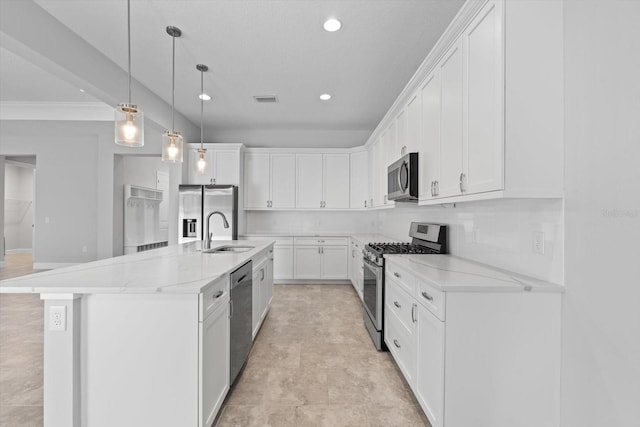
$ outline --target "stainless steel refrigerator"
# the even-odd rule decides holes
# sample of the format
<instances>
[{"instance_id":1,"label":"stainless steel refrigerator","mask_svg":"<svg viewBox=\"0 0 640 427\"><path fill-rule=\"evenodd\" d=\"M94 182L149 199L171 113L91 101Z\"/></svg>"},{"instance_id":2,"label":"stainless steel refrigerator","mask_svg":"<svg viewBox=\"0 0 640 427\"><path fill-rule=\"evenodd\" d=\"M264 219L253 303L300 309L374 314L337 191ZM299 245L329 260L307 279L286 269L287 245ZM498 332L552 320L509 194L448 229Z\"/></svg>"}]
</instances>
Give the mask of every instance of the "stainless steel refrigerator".
<instances>
[{"instance_id":1,"label":"stainless steel refrigerator","mask_svg":"<svg viewBox=\"0 0 640 427\"><path fill-rule=\"evenodd\" d=\"M229 228L224 228L224 222L220 215L213 215L209 220L209 231L212 235L213 240L237 240L238 204L238 187L231 185L179 185L179 222L178 227L179 233L178 242L183 243L193 241L204 240L206 226L205 222L208 215L212 212L218 211L223 214L229 224Z\"/></svg>"}]
</instances>

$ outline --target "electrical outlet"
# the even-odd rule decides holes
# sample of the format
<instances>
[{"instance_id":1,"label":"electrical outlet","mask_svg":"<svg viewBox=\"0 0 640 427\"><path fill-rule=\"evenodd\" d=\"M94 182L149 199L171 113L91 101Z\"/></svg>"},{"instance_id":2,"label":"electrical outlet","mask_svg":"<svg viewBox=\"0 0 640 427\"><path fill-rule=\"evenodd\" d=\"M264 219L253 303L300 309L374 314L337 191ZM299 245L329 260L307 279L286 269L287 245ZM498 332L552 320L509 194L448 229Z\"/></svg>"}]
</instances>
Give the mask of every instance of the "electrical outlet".
<instances>
[{"instance_id":1,"label":"electrical outlet","mask_svg":"<svg viewBox=\"0 0 640 427\"><path fill-rule=\"evenodd\" d=\"M49 331L66 331L66 306L51 306L49 312Z\"/></svg>"},{"instance_id":2,"label":"electrical outlet","mask_svg":"<svg viewBox=\"0 0 640 427\"><path fill-rule=\"evenodd\" d=\"M480 242L480 231L478 228L474 228L472 232L472 242L476 244L479 244Z\"/></svg>"},{"instance_id":3,"label":"electrical outlet","mask_svg":"<svg viewBox=\"0 0 640 427\"><path fill-rule=\"evenodd\" d=\"M541 254L542 256L545 252L545 236L544 232L534 232L533 235L533 249L534 253Z\"/></svg>"}]
</instances>

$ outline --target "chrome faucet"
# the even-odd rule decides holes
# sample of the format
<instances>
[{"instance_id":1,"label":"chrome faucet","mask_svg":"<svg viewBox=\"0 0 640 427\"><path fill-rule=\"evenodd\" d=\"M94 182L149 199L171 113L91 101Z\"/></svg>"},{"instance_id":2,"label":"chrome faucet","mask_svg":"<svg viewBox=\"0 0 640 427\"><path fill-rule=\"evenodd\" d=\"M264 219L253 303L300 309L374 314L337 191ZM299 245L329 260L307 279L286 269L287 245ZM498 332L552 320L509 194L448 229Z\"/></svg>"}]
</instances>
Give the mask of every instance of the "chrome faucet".
<instances>
[{"instance_id":1,"label":"chrome faucet","mask_svg":"<svg viewBox=\"0 0 640 427\"><path fill-rule=\"evenodd\" d=\"M229 228L229 224L225 216L222 212L218 211L211 211L213 212L209 213L206 219L206 235L204 241L204 249L210 249L212 237L212 233L210 233L209 229L209 225L210 219L214 214L218 214L222 217L223 223L224 228Z\"/></svg>"}]
</instances>

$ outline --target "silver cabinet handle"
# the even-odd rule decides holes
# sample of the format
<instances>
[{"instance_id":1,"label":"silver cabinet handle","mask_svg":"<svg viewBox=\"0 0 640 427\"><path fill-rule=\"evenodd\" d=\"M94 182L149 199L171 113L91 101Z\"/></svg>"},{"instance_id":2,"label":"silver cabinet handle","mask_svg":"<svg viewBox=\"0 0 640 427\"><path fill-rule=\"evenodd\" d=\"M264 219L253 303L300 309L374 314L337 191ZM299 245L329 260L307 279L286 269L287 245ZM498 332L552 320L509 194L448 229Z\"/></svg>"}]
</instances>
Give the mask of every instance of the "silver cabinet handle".
<instances>
[{"instance_id":1,"label":"silver cabinet handle","mask_svg":"<svg viewBox=\"0 0 640 427\"><path fill-rule=\"evenodd\" d=\"M393 274L396 278L400 278L401 276L399 273L395 272Z\"/></svg>"},{"instance_id":2,"label":"silver cabinet handle","mask_svg":"<svg viewBox=\"0 0 640 427\"><path fill-rule=\"evenodd\" d=\"M387 204L387 196L385 193L383 200L384 204Z\"/></svg>"},{"instance_id":3,"label":"silver cabinet handle","mask_svg":"<svg viewBox=\"0 0 640 427\"><path fill-rule=\"evenodd\" d=\"M398 341L399 340L394 339L393 342L396 347L400 349L401 347L401 346Z\"/></svg>"},{"instance_id":4,"label":"silver cabinet handle","mask_svg":"<svg viewBox=\"0 0 640 427\"><path fill-rule=\"evenodd\" d=\"M461 173L460 176L460 189L461 193L462 193L466 192L466 188L464 184L464 179L465 181L466 175L463 173Z\"/></svg>"},{"instance_id":5,"label":"silver cabinet handle","mask_svg":"<svg viewBox=\"0 0 640 427\"><path fill-rule=\"evenodd\" d=\"M322 246L321 248L321 254L325 253L324 252L324 248Z\"/></svg>"},{"instance_id":6,"label":"silver cabinet handle","mask_svg":"<svg viewBox=\"0 0 640 427\"><path fill-rule=\"evenodd\" d=\"M431 186L430 188L432 198L434 195L434 182L436 181L431 181Z\"/></svg>"},{"instance_id":7,"label":"silver cabinet handle","mask_svg":"<svg viewBox=\"0 0 640 427\"><path fill-rule=\"evenodd\" d=\"M265 279L265 272L263 267L260 271L261 273L261 277L260 279L261 281Z\"/></svg>"},{"instance_id":8,"label":"silver cabinet handle","mask_svg":"<svg viewBox=\"0 0 640 427\"><path fill-rule=\"evenodd\" d=\"M365 209L367 206L367 202L365 199L364 204Z\"/></svg>"},{"instance_id":9,"label":"silver cabinet handle","mask_svg":"<svg viewBox=\"0 0 640 427\"><path fill-rule=\"evenodd\" d=\"M394 305L398 308L401 308L401 305L396 301L394 301Z\"/></svg>"},{"instance_id":10,"label":"silver cabinet handle","mask_svg":"<svg viewBox=\"0 0 640 427\"><path fill-rule=\"evenodd\" d=\"M412 310L411 314L412 322L415 323L417 319L416 320L415 312L417 308L417 304L415 303L413 303L412 306Z\"/></svg>"},{"instance_id":11,"label":"silver cabinet handle","mask_svg":"<svg viewBox=\"0 0 640 427\"><path fill-rule=\"evenodd\" d=\"M423 297L429 301L433 301L433 297L426 292L424 291L422 291L421 294Z\"/></svg>"},{"instance_id":12,"label":"silver cabinet handle","mask_svg":"<svg viewBox=\"0 0 640 427\"><path fill-rule=\"evenodd\" d=\"M439 194L439 180L436 180L435 183L435 194L433 195L438 196Z\"/></svg>"},{"instance_id":13,"label":"silver cabinet handle","mask_svg":"<svg viewBox=\"0 0 640 427\"><path fill-rule=\"evenodd\" d=\"M318 247L318 254L320 254L320 247Z\"/></svg>"},{"instance_id":14,"label":"silver cabinet handle","mask_svg":"<svg viewBox=\"0 0 640 427\"><path fill-rule=\"evenodd\" d=\"M215 184L216 184L216 178L212 178L212 183Z\"/></svg>"},{"instance_id":15,"label":"silver cabinet handle","mask_svg":"<svg viewBox=\"0 0 640 427\"><path fill-rule=\"evenodd\" d=\"M213 299L217 299L222 296L224 292L222 291L224 290L220 290L212 296Z\"/></svg>"}]
</instances>

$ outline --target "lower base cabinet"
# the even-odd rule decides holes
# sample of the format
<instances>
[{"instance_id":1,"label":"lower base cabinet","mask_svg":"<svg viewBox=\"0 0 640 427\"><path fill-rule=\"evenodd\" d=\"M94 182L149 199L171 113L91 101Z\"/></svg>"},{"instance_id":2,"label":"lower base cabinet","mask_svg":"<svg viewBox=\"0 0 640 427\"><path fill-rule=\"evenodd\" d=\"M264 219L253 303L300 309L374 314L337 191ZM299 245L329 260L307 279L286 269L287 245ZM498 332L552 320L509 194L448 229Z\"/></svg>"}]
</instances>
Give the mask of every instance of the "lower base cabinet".
<instances>
[{"instance_id":1,"label":"lower base cabinet","mask_svg":"<svg viewBox=\"0 0 640 427\"><path fill-rule=\"evenodd\" d=\"M344 237L296 237L294 240L294 278L306 280L312 279L331 280L347 280L349 272L348 238Z\"/></svg>"},{"instance_id":2,"label":"lower base cabinet","mask_svg":"<svg viewBox=\"0 0 640 427\"><path fill-rule=\"evenodd\" d=\"M261 326L263 321L267 314L272 300L273 288L273 273L274 251L272 247L266 257L259 260L253 265L252 282L252 338L255 338Z\"/></svg>"},{"instance_id":3,"label":"lower base cabinet","mask_svg":"<svg viewBox=\"0 0 640 427\"><path fill-rule=\"evenodd\" d=\"M442 291L432 286L437 279L410 275L391 256L386 263L385 341L395 361L433 427L525 427L542 426L556 427L560 425L559 391L560 377L560 338L561 294L556 292L532 291Z\"/></svg>"},{"instance_id":4,"label":"lower base cabinet","mask_svg":"<svg viewBox=\"0 0 640 427\"><path fill-rule=\"evenodd\" d=\"M229 389L230 346L229 337L229 306L227 297L221 302L219 307L202 322L200 329L202 345L200 351L200 368L201 372L199 408L200 412L201 426L211 426L222 404Z\"/></svg>"}]
</instances>

